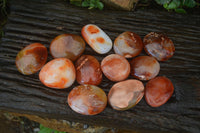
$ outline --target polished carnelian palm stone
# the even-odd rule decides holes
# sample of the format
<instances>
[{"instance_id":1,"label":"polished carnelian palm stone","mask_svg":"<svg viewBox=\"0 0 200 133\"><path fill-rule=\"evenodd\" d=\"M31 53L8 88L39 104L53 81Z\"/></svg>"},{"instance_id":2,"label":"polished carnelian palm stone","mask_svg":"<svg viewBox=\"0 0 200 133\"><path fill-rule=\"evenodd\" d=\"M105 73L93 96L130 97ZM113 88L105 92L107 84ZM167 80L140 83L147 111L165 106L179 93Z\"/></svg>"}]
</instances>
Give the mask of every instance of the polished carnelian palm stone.
<instances>
[{"instance_id":1,"label":"polished carnelian palm stone","mask_svg":"<svg viewBox=\"0 0 200 133\"><path fill-rule=\"evenodd\" d=\"M149 56L140 56L138 57L137 57L131 60L130 65L131 63L131 75L136 78L140 80L149 80L157 76L160 70L160 65L158 61L154 58Z\"/></svg>"},{"instance_id":2,"label":"polished carnelian palm stone","mask_svg":"<svg viewBox=\"0 0 200 133\"><path fill-rule=\"evenodd\" d=\"M71 60L72 61L74 61L84 52L85 48L85 43L82 37L78 35L70 34L64 34L57 36L51 43L50 47L50 51L51 55L55 58L67 58Z\"/></svg>"},{"instance_id":3,"label":"polished carnelian palm stone","mask_svg":"<svg viewBox=\"0 0 200 133\"><path fill-rule=\"evenodd\" d=\"M109 102L113 109L120 110L126 110L131 108L135 106L142 98L144 94L144 87L142 82L138 80L130 79L128 80L122 81L117 83L113 85L109 92L108 97Z\"/></svg>"},{"instance_id":4,"label":"polished carnelian palm stone","mask_svg":"<svg viewBox=\"0 0 200 133\"><path fill-rule=\"evenodd\" d=\"M107 97L104 91L100 88L96 86L92 85L81 85L72 89L68 96L68 103L72 110L73 110L78 113L85 115L94 115L98 114L104 110L107 104Z\"/></svg>"},{"instance_id":5,"label":"polished carnelian palm stone","mask_svg":"<svg viewBox=\"0 0 200 133\"><path fill-rule=\"evenodd\" d=\"M41 69L41 68L45 63L47 59L48 54L47 49L45 46L39 43L34 43L32 44L31 44L22 49L17 55L16 58L16 66L19 72L20 72L25 75L29 75L35 73Z\"/></svg>"},{"instance_id":6,"label":"polished carnelian palm stone","mask_svg":"<svg viewBox=\"0 0 200 133\"><path fill-rule=\"evenodd\" d=\"M175 51L175 48L173 43L171 39L168 38L165 34L152 32L148 34L144 37L143 41L144 45L144 49L148 55L152 56L158 60L159 61L163 61L167 60L173 56Z\"/></svg>"},{"instance_id":7,"label":"polished carnelian palm stone","mask_svg":"<svg viewBox=\"0 0 200 133\"><path fill-rule=\"evenodd\" d=\"M128 61L127 62L126 58L120 55L116 54L112 54L107 56L102 60L101 64L101 68L104 74L109 80L114 81L120 81L124 80L129 76L130 72L130 65Z\"/></svg>"},{"instance_id":8,"label":"polished carnelian palm stone","mask_svg":"<svg viewBox=\"0 0 200 133\"><path fill-rule=\"evenodd\" d=\"M75 64L76 72L76 79L79 84L83 84L98 85L101 83L102 79L102 73L99 61L93 56L89 55L83 55L79 58L78 59Z\"/></svg>"},{"instance_id":9,"label":"polished carnelian palm stone","mask_svg":"<svg viewBox=\"0 0 200 133\"><path fill-rule=\"evenodd\" d=\"M140 36L133 32L127 31L125 32L124 32L117 37L114 42L114 50L116 54L119 54L125 57L126 58L131 58L136 56L140 54L143 49L143 43L141 38L140 37Z\"/></svg>"},{"instance_id":10,"label":"polished carnelian palm stone","mask_svg":"<svg viewBox=\"0 0 200 133\"><path fill-rule=\"evenodd\" d=\"M99 27L96 25L92 24L88 24L86 25L82 28L81 33L84 39L91 48L95 51L100 54L104 54L109 52L112 48L112 41L108 35Z\"/></svg>"},{"instance_id":11,"label":"polished carnelian palm stone","mask_svg":"<svg viewBox=\"0 0 200 133\"><path fill-rule=\"evenodd\" d=\"M62 89L70 87L74 82L76 77L75 68L73 64L70 59L64 58L58 58L53 60L52 60L45 65L41 70L39 74L39 78L42 83L46 86L51 88Z\"/></svg>"},{"instance_id":12,"label":"polished carnelian palm stone","mask_svg":"<svg viewBox=\"0 0 200 133\"><path fill-rule=\"evenodd\" d=\"M146 101L150 106L154 107L158 107L164 104L169 100L172 95L174 91L174 87L172 83L168 78L164 77L157 77L151 80L146 84L145 91L145 97Z\"/></svg>"}]
</instances>

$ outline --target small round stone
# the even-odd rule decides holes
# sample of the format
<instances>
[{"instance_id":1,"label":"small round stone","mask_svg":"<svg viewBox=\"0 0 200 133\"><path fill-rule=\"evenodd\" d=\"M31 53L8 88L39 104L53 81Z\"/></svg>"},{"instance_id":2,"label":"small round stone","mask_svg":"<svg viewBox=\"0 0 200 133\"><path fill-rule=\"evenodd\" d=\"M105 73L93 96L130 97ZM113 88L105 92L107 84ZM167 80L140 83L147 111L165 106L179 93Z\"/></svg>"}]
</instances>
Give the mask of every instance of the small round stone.
<instances>
[{"instance_id":1,"label":"small round stone","mask_svg":"<svg viewBox=\"0 0 200 133\"><path fill-rule=\"evenodd\" d=\"M109 52L112 48L112 41L109 37L102 29L97 26L93 24L87 24L89 25L85 25L82 29L81 33L86 42L88 43L93 50L100 54L104 54Z\"/></svg>"},{"instance_id":2,"label":"small round stone","mask_svg":"<svg viewBox=\"0 0 200 133\"><path fill-rule=\"evenodd\" d=\"M143 41L144 45L144 49L148 55L155 57L158 61L163 61L167 60L173 56L175 51L175 48L173 43L171 39L169 39L166 35L161 33L152 32L148 34L144 37Z\"/></svg>"},{"instance_id":3,"label":"small round stone","mask_svg":"<svg viewBox=\"0 0 200 133\"><path fill-rule=\"evenodd\" d=\"M73 110L78 113L85 115L94 115L98 114L104 110L107 104L107 97L104 91L100 88L96 86L92 85L81 85L72 89L68 96L68 103L72 110Z\"/></svg>"},{"instance_id":4,"label":"small round stone","mask_svg":"<svg viewBox=\"0 0 200 133\"><path fill-rule=\"evenodd\" d=\"M126 110L131 108L135 106L142 98L144 94L144 87L142 82L138 80L130 79L132 80L127 80L119 82L113 85L109 92L108 97L109 102L113 109L120 110Z\"/></svg>"},{"instance_id":5,"label":"small round stone","mask_svg":"<svg viewBox=\"0 0 200 133\"><path fill-rule=\"evenodd\" d=\"M57 58L47 63L41 70L39 74L39 78L42 83L46 86L51 88L62 89L70 87L74 82L76 77L75 68L73 64L69 59L65 58Z\"/></svg>"},{"instance_id":6,"label":"small round stone","mask_svg":"<svg viewBox=\"0 0 200 133\"><path fill-rule=\"evenodd\" d=\"M116 54L119 54L125 57L126 58L131 58L136 56L140 54L143 49L143 43L141 38L140 37L140 36L133 32L127 31L125 32L124 32L117 37L114 42L114 50Z\"/></svg>"},{"instance_id":7,"label":"small round stone","mask_svg":"<svg viewBox=\"0 0 200 133\"><path fill-rule=\"evenodd\" d=\"M160 70L160 65L156 59L152 57L148 56L140 56L138 57L137 57L131 60L130 65L131 63L131 75L136 78L140 80L149 80L157 76Z\"/></svg>"},{"instance_id":8,"label":"small round stone","mask_svg":"<svg viewBox=\"0 0 200 133\"><path fill-rule=\"evenodd\" d=\"M76 72L76 79L79 84L83 84L98 85L101 83L102 79L102 74L101 67L99 62L94 56L88 55L83 55L79 58L78 59L75 64Z\"/></svg>"},{"instance_id":9,"label":"small round stone","mask_svg":"<svg viewBox=\"0 0 200 133\"><path fill-rule=\"evenodd\" d=\"M112 54L107 56L102 60L101 64L101 68L104 74L109 80L114 81L120 81L124 80L129 76L130 72L130 65L128 61L127 62L126 58L120 55L116 54Z\"/></svg>"},{"instance_id":10,"label":"small round stone","mask_svg":"<svg viewBox=\"0 0 200 133\"><path fill-rule=\"evenodd\" d=\"M164 77L157 77L153 79L152 79L146 84L145 91L145 99L148 104L152 107L158 107L164 104L169 100L172 95L174 91L174 87L172 83L168 78Z\"/></svg>"},{"instance_id":11,"label":"small round stone","mask_svg":"<svg viewBox=\"0 0 200 133\"><path fill-rule=\"evenodd\" d=\"M85 43L82 37L77 35L71 34L64 34L57 36L51 43L50 47L50 51L51 55L55 58L67 58L71 60L72 61L74 61L84 52L85 48Z\"/></svg>"},{"instance_id":12,"label":"small round stone","mask_svg":"<svg viewBox=\"0 0 200 133\"><path fill-rule=\"evenodd\" d=\"M45 63L47 59L48 54L47 49L45 46L39 43L34 43L32 44L31 44L22 49L17 55L16 58L16 66L19 72L25 75L28 75L33 74L40 70Z\"/></svg>"}]
</instances>

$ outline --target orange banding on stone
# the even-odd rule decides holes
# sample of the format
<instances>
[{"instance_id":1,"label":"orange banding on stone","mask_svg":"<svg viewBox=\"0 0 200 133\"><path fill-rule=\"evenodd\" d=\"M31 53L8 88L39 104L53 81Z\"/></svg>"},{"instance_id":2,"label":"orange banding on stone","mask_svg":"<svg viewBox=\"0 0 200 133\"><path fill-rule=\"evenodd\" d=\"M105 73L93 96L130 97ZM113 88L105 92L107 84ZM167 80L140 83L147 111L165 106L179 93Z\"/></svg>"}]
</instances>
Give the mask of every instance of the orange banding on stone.
<instances>
[{"instance_id":1,"label":"orange banding on stone","mask_svg":"<svg viewBox=\"0 0 200 133\"><path fill-rule=\"evenodd\" d=\"M39 74L39 78L42 83L46 86L51 88L62 89L67 88L71 86L75 80L76 74L75 69L73 64L69 59L65 58L57 58L47 63L41 70Z\"/></svg>"},{"instance_id":2,"label":"orange banding on stone","mask_svg":"<svg viewBox=\"0 0 200 133\"><path fill-rule=\"evenodd\" d=\"M65 84L69 81L68 80L67 78L62 78L58 81L60 82L56 82L52 84L49 84L49 87L59 87L57 88L61 89L65 88Z\"/></svg>"},{"instance_id":3,"label":"orange banding on stone","mask_svg":"<svg viewBox=\"0 0 200 133\"><path fill-rule=\"evenodd\" d=\"M109 52L112 48L112 41L109 37L102 29L97 26L93 24L90 24L86 25L82 28L81 33L83 37L87 43L93 50L100 54L104 54Z\"/></svg>"},{"instance_id":4,"label":"orange banding on stone","mask_svg":"<svg viewBox=\"0 0 200 133\"><path fill-rule=\"evenodd\" d=\"M96 86L92 85L80 85L72 89L68 96L68 103L72 110L73 110L78 113L85 115L95 115L101 113L105 108L107 104L107 97L104 91L100 88Z\"/></svg>"},{"instance_id":5,"label":"orange banding on stone","mask_svg":"<svg viewBox=\"0 0 200 133\"><path fill-rule=\"evenodd\" d=\"M47 49L45 46L39 43L35 43L31 44L22 49L17 55L16 58L16 66L19 72L20 72L25 75L28 75L33 74L40 70L45 63L47 59L48 54Z\"/></svg>"}]
</instances>

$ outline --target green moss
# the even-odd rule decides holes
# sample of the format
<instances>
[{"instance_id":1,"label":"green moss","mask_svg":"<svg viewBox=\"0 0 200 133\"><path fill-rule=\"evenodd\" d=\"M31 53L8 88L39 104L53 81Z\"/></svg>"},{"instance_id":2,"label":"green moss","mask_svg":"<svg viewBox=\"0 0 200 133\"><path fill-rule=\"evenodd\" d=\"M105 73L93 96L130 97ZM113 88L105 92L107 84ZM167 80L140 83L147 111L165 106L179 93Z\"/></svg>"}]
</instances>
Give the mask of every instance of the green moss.
<instances>
[{"instance_id":1,"label":"green moss","mask_svg":"<svg viewBox=\"0 0 200 133\"><path fill-rule=\"evenodd\" d=\"M199 0L154 0L158 3L157 4L163 5L163 7L169 11L169 10L173 10L178 13L186 13L186 10L184 9L189 8L193 8L199 4L198 1Z\"/></svg>"},{"instance_id":2,"label":"green moss","mask_svg":"<svg viewBox=\"0 0 200 133\"><path fill-rule=\"evenodd\" d=\"M67 132L56 131L56 130L45 127L41 124L40 125L40 129L39 133L65 133Z\"/></svg>"},{"instance_id":3,"label":"green moss","mask_svg":"<svg viewBox=\"0 0 200 133\"><path fill-rule=\"evenodd\" d=\"M70 0L70 3L77 6L88 7L88 9L99 8L97 9L102 10L104 7L103 3L99 0Z\"/></svg>"}]
</instances>

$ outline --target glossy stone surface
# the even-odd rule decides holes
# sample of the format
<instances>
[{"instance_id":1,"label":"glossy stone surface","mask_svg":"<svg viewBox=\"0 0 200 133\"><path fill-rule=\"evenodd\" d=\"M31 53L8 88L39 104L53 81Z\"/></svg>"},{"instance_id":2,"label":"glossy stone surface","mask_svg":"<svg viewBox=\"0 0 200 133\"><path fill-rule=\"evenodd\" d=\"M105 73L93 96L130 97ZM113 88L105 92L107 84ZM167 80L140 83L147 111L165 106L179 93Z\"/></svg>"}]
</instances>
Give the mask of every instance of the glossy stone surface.
<instances>
[{"instance_id":1,"label":"glossy stone surface","mask_svg":"<svg viewBox=\"0 0 200 133\"><path fill-rule=\"evenodd\" d=\"M127 80L119 82L113 85L109 92L108 97L109 102L113 109L120 110L126 110L131 108L137 104L142 98L144 94L144 87L142 82L138 80L130 79L131 80Z\"/></svg>"},{"instance_id":2,"label":"glossy stone surface","mask_svg":"<svg viewBox=\"0 0 200 133\"><path fill-rule=\"evenodd\" d=\"M151 80L146 84L145 91L145 99L148 104L153 107L158 107L164 104L169 100L172 95L174 91L174 87L172 83L168 78L164 77L157 77Z\"/></svg>"},{"instance_id":3,"label":"glossy stone surface","mask_svg":"<svg viewBox=\"0 0 200 133\"><path fill-rule=\"evenodd\" d=\"M133 32L127 31L125 32L124 32L117 37L114 42L114 50L116 54L119 54L125 57L126 58L131 58L136 56L140 54L143 49L143 43L141 38L140 37L140 36Z\"/></svg>"},{"instance_id":4,"label":"glossy stone surface","mask_svg":"<svg viewBox=\"0 0 200 133\"><path fill-rule=\"evenodd\" d=\"M90 46L95 51L100 54L104 54L109 52L111 50L112 46L112 41L106 33L101 29L97 26L92 24L88 24L83 27L81 32L83 37L85 40Z\"/></svg>"},{"instance_id":5,"label":"glossy stone surface","mask_svg":"<svg viewBox=\"0 0 200 133\"><path fill-rule=\"evenodd\" d=\"M124 80L129 76L130 72L130 65L128 61L127 62L126 58L120 55L116 54L112 54L107 56L102 60L101 64L101 68L104 74L109 80L114 81L120 81Z\"/></svg>"},{"instance_id":6,"label":"glossy stone surface","mask_svg":"<svg viewBox=\"0 0 200 133\"><path fill-rule=\"evenodd\" d=\"M72 34L64 34L57 36L51 43L50 47L50 51L51 55L55 58L67 58L71 60L72 61L74 61L84 52L85 48L85 42L81 36Z\"/></svg>"},{"instance_id":7,"label":"glossy stone surface","mask_svg":"<svg viewBox=\"0 0 200 133\"><path fill-rule=\"evenodd\" d=\"M68 103L72 110L73 110L78 113L85 115L94 115L98 114L104 110L107 104L107 97L104 91L100 88L96 86L92 85L81 85L72 89L68 96Z\"/></svg>"},{"instance_id":8,"label":"glossy stone surface","mask_svg":"<svg viewBox=\"0 0 200 133\"><path fill-rule=\"evenodd\" d=\"M83 55L76 61L75 65L76 71L76 79L79 84L83 84L98 85L101 83L102 79L102 74L101 67L99 62L94 56L88 55Z\"/></svg>"},{"instance_id":9,"label":"glossy stone surface","mask_svg":"<svg viewBox=\"0 0 200 133\"><path fill-rule=\"evenodd\" d=\"M137 57L131 60L130 65L131 63L131 75L136 78L140 80L149 80L157 76L160 70L160 65L158 61L154 58L149 56L140 56L138 57Z\"/></svg>"},{"instance_id":10,"label":"glossy stone surface","mask_svg":"<svg viewBox=\"0 0 200 133\"><path fill-rule=\"evenodd\" d=\"M65 58L58 58L53 60L52 60L45 65L41 70L39 74L39 78L42 83L46 86L51 88L62 89L70 87L74 82L76 77L75 68L73 64L69 59Z\"/></svg>"},{"instance_id":11,"label":"glossy stone surface","mask_svg":"<svg viewBox=\"0 0 200 133\"><path fill-rule=\"evenodd\" d=\"M143 41L144 45L144 48L147 54L149 54L149 55L154 57L159 61L163 61L167 60L173 56L175 51L175 48L173 43L171 39L168 38L165 34L152 32L148 34L144 37Z\"/></svg>"},{"instance_id":12,"label":"glossy stone surface","mask_svg":"<svg viewBox=\"0 0 200 133\"><path fill-rule=\"evenodd\" d=\"M16 58L16 66L19 72L25 75L29 75L35 73L41 69L41 68L45 63L47 59L48 54L47 49L45 46L39 43L35 43L31 44L22 49L17 55Z\"/></svg>"}]
</instances>

